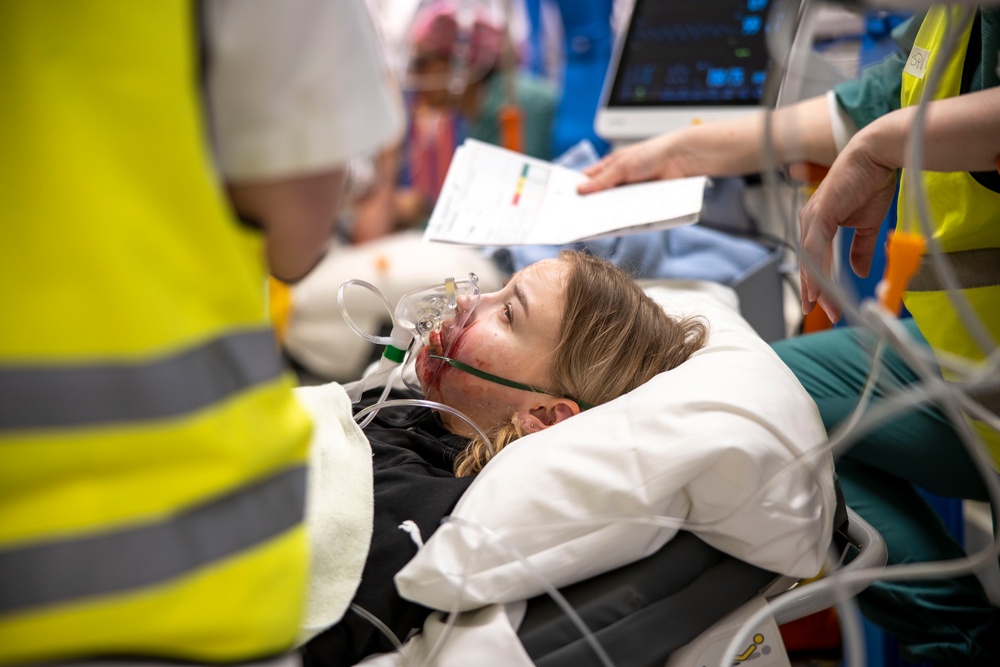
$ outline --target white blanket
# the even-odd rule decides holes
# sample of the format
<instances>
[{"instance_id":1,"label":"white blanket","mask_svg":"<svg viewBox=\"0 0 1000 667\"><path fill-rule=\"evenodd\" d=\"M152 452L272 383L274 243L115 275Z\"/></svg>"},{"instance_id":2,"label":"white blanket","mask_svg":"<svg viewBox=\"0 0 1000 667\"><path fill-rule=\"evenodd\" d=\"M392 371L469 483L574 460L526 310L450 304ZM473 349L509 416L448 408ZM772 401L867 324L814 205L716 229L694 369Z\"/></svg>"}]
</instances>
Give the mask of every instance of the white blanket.
<instances>
[{"instance_id":1,"label":"white blanket","mask_svg":"<svg viewBox=\"0 0 1000 667\"><path fill-rule=\"evenodd\" d=\"M350 401L342 385L331 383L321 386L295 388L296 396L313 417L314 429L310 449L306 520L310 549L310 576L306 610L299 639L301 644L340 620L352 600L358 586L369 549L373 528L373 478L371 449L365 436L353 419Z\"/></svg>"}]
</instances>

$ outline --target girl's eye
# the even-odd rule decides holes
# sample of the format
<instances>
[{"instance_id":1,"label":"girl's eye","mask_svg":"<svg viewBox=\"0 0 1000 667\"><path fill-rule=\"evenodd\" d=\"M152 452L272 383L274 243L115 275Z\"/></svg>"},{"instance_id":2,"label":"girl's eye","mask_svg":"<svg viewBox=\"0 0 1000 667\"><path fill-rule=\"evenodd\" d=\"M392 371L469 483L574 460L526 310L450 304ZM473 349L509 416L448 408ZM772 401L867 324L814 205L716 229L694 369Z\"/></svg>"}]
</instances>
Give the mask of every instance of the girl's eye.
<instances>
[{"instance_id":1,"label":"girl's eye","mask_svg":"<svg viewBox=\"0 0 1000 667\"><path fill-rule=\"evenodd\" d=\"M513 315L512 307L510 303L505 303L502 311L504 316L508 321L512 321Z\"/></svg>"}]
</instances>

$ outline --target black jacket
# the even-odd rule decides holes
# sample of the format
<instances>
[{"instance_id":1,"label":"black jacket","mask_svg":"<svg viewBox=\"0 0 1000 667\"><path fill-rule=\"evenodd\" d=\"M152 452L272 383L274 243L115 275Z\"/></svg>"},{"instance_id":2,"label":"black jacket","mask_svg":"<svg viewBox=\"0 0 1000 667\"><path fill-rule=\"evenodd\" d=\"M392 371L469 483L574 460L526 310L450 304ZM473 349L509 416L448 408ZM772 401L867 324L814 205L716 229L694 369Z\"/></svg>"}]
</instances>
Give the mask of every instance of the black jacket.
<instances>
[{"instance_id":1,"label":"black jacket","mask_svg":"<svg viewBox=\"0 0 1000 667\"><path fill-rule=\"evenodd\" d=\"M452 472L454 456L468 445L467 439L447 431L436 414L426 408L394 407L382 409L364 431L372 447L374 484L374 529L372 542L360 584L352 602L373 614L384 623L404 642L413 630L420 628L431 610L398 597L392 578L416 553L417 548L409 533L399 528L404 521L411 520L419 527L422 539L426 541L452 509L474 478L456 478ZM393 650L393 644L372 623L349 609L341 621L308 642L302 650L305 667L330 667L354 664L366 656ZM377 401L379 392L366 392L354 412ZM411 393L392 392L391 398L414 397Z\"/></svg>"}]
</instances>

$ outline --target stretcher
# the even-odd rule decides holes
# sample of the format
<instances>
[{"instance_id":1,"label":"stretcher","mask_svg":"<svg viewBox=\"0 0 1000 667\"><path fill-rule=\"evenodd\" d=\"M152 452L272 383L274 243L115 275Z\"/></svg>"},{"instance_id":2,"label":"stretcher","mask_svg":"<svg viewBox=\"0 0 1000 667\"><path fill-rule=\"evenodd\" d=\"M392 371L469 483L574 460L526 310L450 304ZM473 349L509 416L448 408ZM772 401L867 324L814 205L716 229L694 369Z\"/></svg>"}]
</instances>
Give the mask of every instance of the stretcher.
<instances>
[{"instance_id":1,"label":"stretcher","mask_svg":"<svg viewBox=\"0 0 1000 667\"><path fill-rule=\"evenodd\" d=\"M615 667L695 667L719 665L727 645L753 611L769 600L775 601L794 592L798 599L749 631L744 651L733 655L732 664L791 665L777 626L838 605L867 587L859 582L834 592L816 583L789 582L787 578L719 552L689 532L682 532L650 557L559 591L583 619ZM551 597L540 596L531 600L517 635L537 667L597 667L605 665L586 638ZM837 556L846 550L850 560L833 572L877 571L885 566L887 555L884 539L866 522L849 508L842 516L830 553Z\"/></svg>"}]
</instances>

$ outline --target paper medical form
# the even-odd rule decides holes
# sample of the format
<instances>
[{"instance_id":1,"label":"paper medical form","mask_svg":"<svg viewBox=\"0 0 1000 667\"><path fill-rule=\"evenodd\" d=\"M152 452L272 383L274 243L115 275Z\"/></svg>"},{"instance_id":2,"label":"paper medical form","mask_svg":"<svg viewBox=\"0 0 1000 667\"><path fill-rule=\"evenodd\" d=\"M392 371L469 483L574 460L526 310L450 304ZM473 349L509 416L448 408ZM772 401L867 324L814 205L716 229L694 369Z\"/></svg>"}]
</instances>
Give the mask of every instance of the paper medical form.
<instances>
[{"instance_id":1,"label":"paper medical form","mask_svg":"<svg viewBox=\"0 0 1000 667\"><path fill-rule=\"evenodd\" d=\"M676 227L697 222L702 207L707 178L699 177L627 185L588 195L577 195L576 186L588 179L581 173L469 138L455 152L439 197L423 237L428 240L477 245L561 244L579 240Z\"/></svg>"}]
</instances>

